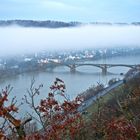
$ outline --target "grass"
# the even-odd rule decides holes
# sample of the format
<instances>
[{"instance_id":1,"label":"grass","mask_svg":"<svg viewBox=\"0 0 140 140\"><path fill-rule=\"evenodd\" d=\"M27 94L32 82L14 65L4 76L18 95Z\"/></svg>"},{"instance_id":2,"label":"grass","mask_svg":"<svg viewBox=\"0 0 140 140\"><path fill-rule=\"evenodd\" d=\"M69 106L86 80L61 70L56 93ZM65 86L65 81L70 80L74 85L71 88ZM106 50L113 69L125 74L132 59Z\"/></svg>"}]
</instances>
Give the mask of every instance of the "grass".
<instances>
[{"instance_id":1,"label":"grass","mask_svg":"<svg viewBox=\"0 0 140 140\"><path fill-rule=\"evenodd\" d=\"M98 111L98 109L103 107L103 105L114 99L116 99L120 97L120 95L121 97L123 93L124 95L124 85L120 85L120 86L113 90L112 90L103 96L101 97L95 102L84 111L89 112L85 115L84 116L85 119L91 119L89 118L93 115L92 114Z\"/></svg>"}]
</instances>

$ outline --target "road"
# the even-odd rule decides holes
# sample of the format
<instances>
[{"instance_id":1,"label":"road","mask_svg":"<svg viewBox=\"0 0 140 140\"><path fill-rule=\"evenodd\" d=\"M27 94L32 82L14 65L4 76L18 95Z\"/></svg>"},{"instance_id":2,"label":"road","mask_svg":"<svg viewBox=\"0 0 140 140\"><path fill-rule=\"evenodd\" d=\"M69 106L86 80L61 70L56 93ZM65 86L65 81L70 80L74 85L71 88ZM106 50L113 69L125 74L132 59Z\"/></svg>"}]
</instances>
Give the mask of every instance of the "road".
<instances>
[{"instance_id":1,"label":"road","mask_svg":"<svg viewBox=\"0 0 140 140\"><path fill-rule=\"evenodd\" d=\"M79 112L81 112L85 110L86 109L91 105L99 98L105 95L106 94L107 94L112 90L113 90L124 83L124 79L122 80L120 80L112 85L106 88L102 91L100 92L95 96L94 96L87 100L82 103L82 104L78 109ZM127 78L126 80L125 78L125 82L127 82L134 78L140 77L140 71L136 71L133 73L128 77Z\"/></svg>"},{"instance_id":2,"label":"road","mask_svg":"<svg viewBox=\"0 0 140 140\"><path fill-rule=\"evenodd\" d=\"M102 91L100 92L95 96L94 96L87 100L82 103L84 105L81 105L78 109L79 112L81 112L85 110L86 109L91 105L99 98L110 92L110 91L123 84L123 80L121 80L117 82L110 86L106 88Z\"/></svg>"}]
</instances>

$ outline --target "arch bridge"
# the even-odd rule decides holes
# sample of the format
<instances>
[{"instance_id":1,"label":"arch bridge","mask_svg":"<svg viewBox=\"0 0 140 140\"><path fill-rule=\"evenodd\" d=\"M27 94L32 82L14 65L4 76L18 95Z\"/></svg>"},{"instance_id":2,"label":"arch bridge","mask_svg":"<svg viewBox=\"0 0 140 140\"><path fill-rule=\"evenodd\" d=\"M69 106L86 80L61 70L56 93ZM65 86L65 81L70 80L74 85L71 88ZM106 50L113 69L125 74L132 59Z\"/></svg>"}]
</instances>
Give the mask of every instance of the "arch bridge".
<instances>
[{"instance_id":1,"label":"arch bridge","mask_svg":"<svg viewBox=\"0 0 140 140\"><path fill-rule=\"evenodd\" d=\"M135 68L139 65L124 64L100 64L86 63L57 63L53 62L52 64L56 66L54 67L60 66L64 66L69 67L71 72L75 72L77 67L86 66L92 66L97 67L101 69L103 74L106 74L107 73L107 69L114 67L126 67L131 68Z\"/></svg>"}]
</instances>

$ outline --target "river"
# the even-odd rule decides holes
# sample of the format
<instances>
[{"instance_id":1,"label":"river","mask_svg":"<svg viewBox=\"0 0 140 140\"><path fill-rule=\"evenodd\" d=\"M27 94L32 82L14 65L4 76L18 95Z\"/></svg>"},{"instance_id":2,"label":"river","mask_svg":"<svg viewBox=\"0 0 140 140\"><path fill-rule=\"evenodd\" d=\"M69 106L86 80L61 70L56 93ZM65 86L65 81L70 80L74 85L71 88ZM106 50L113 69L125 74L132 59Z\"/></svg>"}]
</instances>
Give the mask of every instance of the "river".
<instances>
[{"instance_id":1,"label":"river","mask_svg":"<svg viewBox=\"0 0 140 140\"><path fill-rule=\"evenodd\" d=\"M98 82L100 83L107 84L110 79L115 77L116 78L122 78L124 77L119 74L121 73L125 73L130 69L126 67L117 67L109 68L108 71L109 73L106 75L102 75L101 70L101 69L95 67L89 66L83 66L76 69L76 73L70 73L70 71L68 67L59 67L55 68L52 72L45 71L41 72L32 72L10 77L5 79L1 79L0 82L0 87L1 89L5 87L6 85L10 84L13 88L12 92L10 94L10 99L14 96L16 96L18 103L22 102L22 96L23 98L26 93L27 95L27 89L30 88L31 81L34 76L35 82L35 86L42 84L44 85L42 89L41 90L40 95L35 99L38 103L41 98L45 98L50 90L49 89L50 85L52 84L56 77L61 78L59 79L65 80L64 81L66 85L66 94L70 97L68 98L72 99L78 94L87 89ZM90 61L90 63L94 63L99 64L97 63L120 64L140 64L140 56L128 56L124 57L119 57L109 58L105 60L101 59L93 62ZM20 114L24 113L28 110L25 106L21 106L20 110Z\"/></svg>"}]
</instances>

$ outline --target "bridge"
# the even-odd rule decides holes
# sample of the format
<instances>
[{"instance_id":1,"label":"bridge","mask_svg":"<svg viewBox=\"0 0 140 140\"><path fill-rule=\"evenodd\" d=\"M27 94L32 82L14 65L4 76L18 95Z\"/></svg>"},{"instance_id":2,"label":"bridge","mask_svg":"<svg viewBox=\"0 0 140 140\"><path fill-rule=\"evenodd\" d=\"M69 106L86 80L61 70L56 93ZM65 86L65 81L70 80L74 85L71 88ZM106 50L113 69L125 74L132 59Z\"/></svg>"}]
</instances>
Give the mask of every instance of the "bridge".
<instances>
[{"instance_id":1,"label":"bridge","mask_svg":"<svg viewBox=\"0 0 140 140\"><path fill-rule=\"evenodd\" d=\"M52 62L50 63L56 67L59 66L65 66L69 68L70 68L71 73L72 72L75 72L77 67L86 66L91 66L100 68L102 70L102 74L107 74L107 69L114 67L121 67L136 68L138 66L140 66L140 65L136 65L122 64L100 64L86 63L60 63Z\"/></svg>"}]
</instances>

